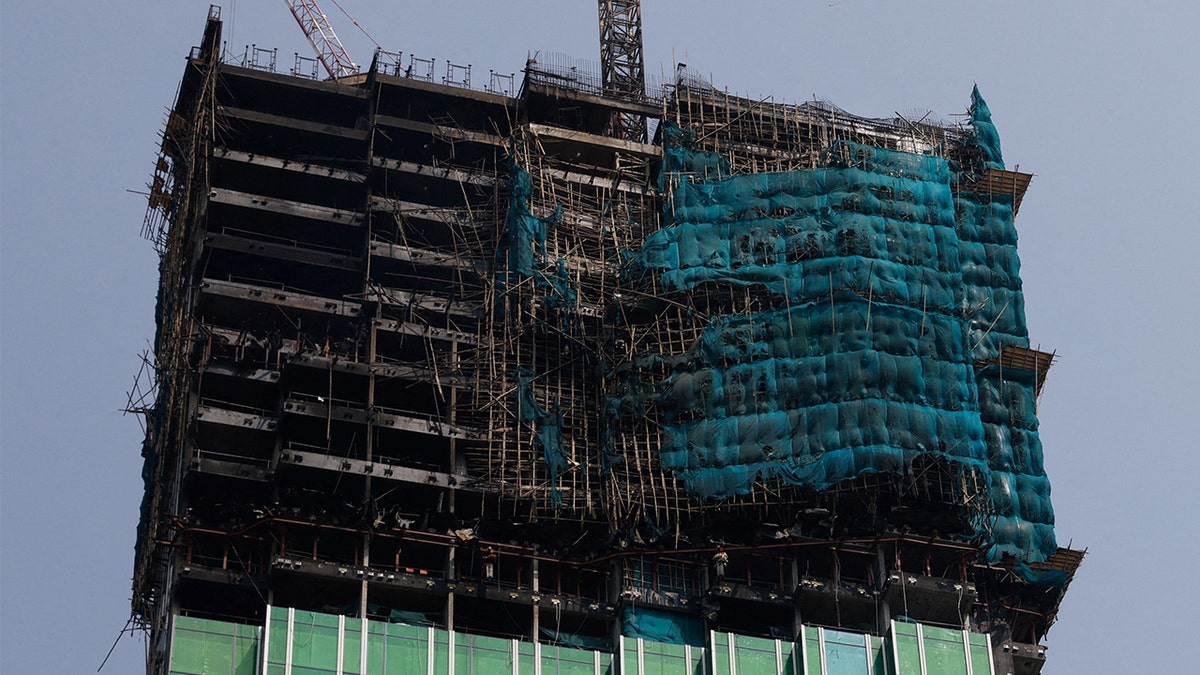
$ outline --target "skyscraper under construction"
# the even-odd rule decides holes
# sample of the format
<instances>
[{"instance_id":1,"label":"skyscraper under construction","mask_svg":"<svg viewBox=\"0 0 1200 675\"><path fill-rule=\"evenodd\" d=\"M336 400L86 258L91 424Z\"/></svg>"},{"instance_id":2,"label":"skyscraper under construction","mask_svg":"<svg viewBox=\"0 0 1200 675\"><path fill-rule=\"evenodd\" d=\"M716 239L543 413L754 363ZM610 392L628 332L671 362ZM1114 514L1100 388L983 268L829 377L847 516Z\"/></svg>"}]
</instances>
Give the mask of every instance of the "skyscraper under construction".
<instances>
[{"instance_id":1,"label":"skyscraper under construction","mask_svg":"<svg viewBox=\"0 0 1200 675\"><path fill-rule=\"evenodd\" d=\"M150 634L149 674L616 673L867 675L1033 674L1042 670L1043 640L1083 553L1057 546L1035 408L1054 355L1029 348L1013 222L1031 176L1006 169L987 105L976 90L963 123L858 117L820 100L797 105L735 96L679 66L670 82L645 81L637 3L601 0L602 67L561 58L530 60L519 77L490 73L485 86L464 66L379 50L369 68L335 71L328 51L280 73L274 51L222 55L220 11L213 7L165 125L144 230L162 260L151 381L145 400L145 487L135 562L133 615Z\"/></svg>"}]
</instances>

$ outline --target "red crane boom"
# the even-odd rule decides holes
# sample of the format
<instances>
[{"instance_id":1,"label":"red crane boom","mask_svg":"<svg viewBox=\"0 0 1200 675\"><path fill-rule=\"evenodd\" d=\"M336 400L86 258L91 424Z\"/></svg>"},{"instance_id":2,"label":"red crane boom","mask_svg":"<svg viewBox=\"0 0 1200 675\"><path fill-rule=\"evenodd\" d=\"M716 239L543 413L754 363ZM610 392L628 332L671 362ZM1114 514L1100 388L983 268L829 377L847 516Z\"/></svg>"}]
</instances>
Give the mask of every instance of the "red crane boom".
<instances>
[{"instance_id":1,"label":"red crane boom","mask_svg":"<svg viewBox=\"0 0 1200 675\"><path fill-rule=\"evenodd\" d=\"M338 78L359 73L359 66L352 61L328 20L315 0L284 0L308 39L324 68L332 78Z\"/></svg>"}]
</instances>

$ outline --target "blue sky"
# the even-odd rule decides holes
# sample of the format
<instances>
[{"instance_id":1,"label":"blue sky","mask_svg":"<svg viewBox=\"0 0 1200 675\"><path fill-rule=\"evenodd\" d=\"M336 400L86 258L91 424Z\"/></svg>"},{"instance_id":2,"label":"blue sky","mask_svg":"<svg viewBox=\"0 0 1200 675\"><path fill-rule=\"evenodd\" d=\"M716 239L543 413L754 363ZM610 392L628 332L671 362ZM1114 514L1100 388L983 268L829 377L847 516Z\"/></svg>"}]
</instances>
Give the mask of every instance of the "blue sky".
<instances>
[{"instance_id":1,"label":"blue sky","mask_svg":"<svg viewBox=\"0 0 1200 675\"><path fill-rule=\"evenodd\" d=\"M1200 551L1194 493L1200 467L1195 386L1200 382L1200 271L1197 112L1200 108L1200 4L1188 2L938 2L646 0L643 11L648 74L667 74L680 60L736 93L798 102L818 95L854 113L877 117L926 108L946 119L965 111L976 82L992 108L1008 164L1036 174L1017 221L1032 342L1061 354L1045 388L1039 415L1061 542L1091 549L1050 635L1047 674L1168 672L1191 651L1199 598L1187 572ZM96 3L6 0L0 8L0 636L0 670L6 673L94 673L127 619L134 536L141 490L138 423L119 412L152 332L157 258L139 233L146 200L126 190L143 190L150 175L165 109L171 105L189 47L200 40L208 3L189 0ZM596 3L539 0L422 2L339 0L387 49L473 65L477 82L490 69L513 73L536 50L597 59ZM278 47L284 66L309 47L282 2L224 2L228 48ZM321 4L357 61L369 62L373 46L329 0ZM124 638L103 673L138 673L145 645L137 638Z\"/></svg>"}]
</instances>

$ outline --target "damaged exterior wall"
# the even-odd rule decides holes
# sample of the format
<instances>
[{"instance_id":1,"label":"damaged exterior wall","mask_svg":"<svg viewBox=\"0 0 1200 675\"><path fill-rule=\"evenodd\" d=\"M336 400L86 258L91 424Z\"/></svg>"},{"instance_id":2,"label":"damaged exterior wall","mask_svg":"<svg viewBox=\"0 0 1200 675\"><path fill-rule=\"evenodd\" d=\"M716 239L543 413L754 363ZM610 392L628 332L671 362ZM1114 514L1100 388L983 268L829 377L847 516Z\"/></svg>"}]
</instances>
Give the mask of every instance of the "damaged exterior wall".
<instances>
[{"instance_id":1,"label":"damaged exterior wall","mask_svg":"<svg viewBox=\"0 0 1200 675\"><path fill-rule=\"evenodd\" d=\"M161 253L153 405L147 412L145 488L135 567L133 614L152 635L148 671L190 673L209 647L230 654L228 673L257 673L304 666L315 672L402 672L382 662L392 634L434 654L426 667L442 673L470 643L459 663L562 664L579 660L579 672L642 672L649 658L676 658L718 673L743 658L822 673L836 654L862 652L863 673L938 672L929 658L945 645L966 663L995 663L996 672L1038 672L1043 638L1082 554L1057 547L1034 407L1053 356L1028 348L1013 221L1029 176L1005 170L987 106L975 91L968 127L860 118L823 103L787 105L734 97L680 71L672 85L616 96L581 70L529 63L520 91L427 81L377 62L363 75L321 82L218 59L221 22L213 13L166 124L144 231ZM328 644L302 658L294 650L298 618ZM619 130L647 120L652 143L625 140Z\"/></svg>"}]
</instances>

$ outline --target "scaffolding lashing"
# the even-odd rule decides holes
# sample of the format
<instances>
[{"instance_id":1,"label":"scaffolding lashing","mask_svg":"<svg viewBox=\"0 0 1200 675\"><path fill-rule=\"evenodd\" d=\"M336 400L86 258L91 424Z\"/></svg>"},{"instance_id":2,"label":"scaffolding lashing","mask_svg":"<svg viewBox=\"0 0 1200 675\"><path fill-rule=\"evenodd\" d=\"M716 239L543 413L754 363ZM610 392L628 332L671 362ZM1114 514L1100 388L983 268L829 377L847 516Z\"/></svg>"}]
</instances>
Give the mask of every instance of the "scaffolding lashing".
<instances>
[{"instance_id":1,"label":"scaffolding lashing","mask_svg":"<svg viewBox=\"0 0 1200 675\"><path fill-rule=\"evenodd\" d=\"M190 360L194 327L186 292L185 249L194 244L208 192L206 165L214 135L219 28L211 29L206 32L202 58L188 62L201 79L192 101L182 103L169 115L163 143L163 154L171 158L157 160L144 233L153 242L160 255L160 281L157 313L159 330L154 342L154 408L145 416L147 433L143 448L146 489L141 510L134 578L134 619L147 628L166 619L155 615L156 598L163 592L169 548L158 542L171 541L170 524L161 519L164 504L169 503L178 487L173 479L185 433L192 370Z\"/></svg>"}]
</instances>

